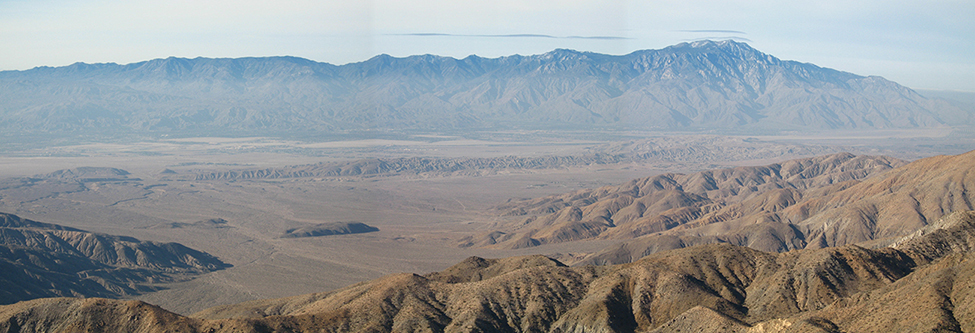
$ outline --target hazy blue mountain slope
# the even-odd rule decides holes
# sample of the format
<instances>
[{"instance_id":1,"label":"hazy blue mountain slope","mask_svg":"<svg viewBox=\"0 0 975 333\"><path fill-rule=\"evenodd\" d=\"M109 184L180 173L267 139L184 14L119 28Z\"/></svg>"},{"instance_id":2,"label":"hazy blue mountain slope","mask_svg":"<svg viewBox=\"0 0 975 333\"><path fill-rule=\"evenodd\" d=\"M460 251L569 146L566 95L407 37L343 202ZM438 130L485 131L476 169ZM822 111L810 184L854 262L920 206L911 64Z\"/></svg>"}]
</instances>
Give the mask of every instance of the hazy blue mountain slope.
<instances>
[{"instance_id":1,"label":"hazy blue mountain slope","mask_svg":"<svg viewBox=\"0 0 975 333\"><path fill-rule=\"evenodd\" d=\"M7 130L63 132L98 130L102 133L142 131L168 132L245 131L269 133L383 129L400 130L494 128L563 128L719 130L740 129L776 130L795 129L909 128L957 125L960 110L946 101L925 98L909 89L879 77L865 77L803 63L781 60L734 41L703 41L616 56L560 49L540 55L485 58L474 56L458 59L428 55L397 58L383 54L362 62L338 66L292 57L217 59L166 58L124 65L79 63L64 67L0 72L0 128Z\"/></svg>"}]
</instances>

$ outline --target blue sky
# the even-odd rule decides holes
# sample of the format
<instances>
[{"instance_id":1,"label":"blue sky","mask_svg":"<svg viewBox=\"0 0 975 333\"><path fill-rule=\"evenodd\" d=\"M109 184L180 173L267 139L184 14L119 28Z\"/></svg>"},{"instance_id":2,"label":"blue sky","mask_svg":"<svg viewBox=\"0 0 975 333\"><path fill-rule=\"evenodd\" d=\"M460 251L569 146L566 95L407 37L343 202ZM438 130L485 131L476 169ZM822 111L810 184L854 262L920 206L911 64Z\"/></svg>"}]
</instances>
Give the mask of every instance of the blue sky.
<instances>
[{"instance_id":1,"label":"blue sky","mask_svg":"<svg viewBox=\"0 0 975 333\"><path fill-rule=\"evenodd\" d=\"M336 64L362 61L381 53L399 56L430 54L458 57L474 54L485 57L536 54L562 48L622 55L639 49L657 49L689 40L734 38L782 59L802 61L863 75L879 75L916 89L975 91L975 1L907 1L851 0L793 1L612 0L524 1L504 0L334 1L181 0L161 1L0 0L0 70L26 69L38 66L62 66L77 62L104 62L127 63L166 57L233 57L291 55Z\"/></svg>"}]
</instances>

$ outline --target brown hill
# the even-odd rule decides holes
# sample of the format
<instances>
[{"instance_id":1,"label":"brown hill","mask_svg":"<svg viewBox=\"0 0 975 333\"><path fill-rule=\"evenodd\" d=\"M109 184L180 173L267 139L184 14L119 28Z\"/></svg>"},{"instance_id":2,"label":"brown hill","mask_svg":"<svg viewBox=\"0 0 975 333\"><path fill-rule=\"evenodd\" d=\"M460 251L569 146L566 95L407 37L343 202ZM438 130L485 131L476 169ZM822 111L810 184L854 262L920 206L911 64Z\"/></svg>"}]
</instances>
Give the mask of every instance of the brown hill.
<instances>
[{"instance_id":1,"label":"brown hill","mask_svg":"<svg viewBox=\"0 0 975 333\"><path fill-rule=\"evenodd\" d=\"M867 180L845 189L818 197L808 196L806 200L784 210L781 214L783 220L803 226L809 240L810 246L821 247L853 243L865 240L903 236L939 219L950 212L974 209L975 191L975 151L955 156L938 156L919 160L875 178Z\"/></svg>"},{"instance_id":2,"label":"brown hill","mask_svg":"<svg viewBox=\"0 0 975 333\"><path fill-rule=\"evenodd\" d=\"M969 190L975 187L975 151L955 156L938 156L919 160L874 177L860 181L850 181L803 191L796 200L780 200L785 196L782 190L772 191L751 200L728 206L667 231L642 236L602 250L581 261L590 264L621 263L628 262L654 252L706 243L728 243L779 252L800 248L818 248L862 243L866 246L883 246L902 236L909 235L953 211L974 209L975 193ZM754 209L756 202L765 205L771 202L788 203L770 208Z\"/></svg>"},{"instance_id":3,"label":"brown hill","mask_svg":"<svg viewBox=\"0 0 975 333\"><path fill-rule=\"evenodd\" d=\"M975 265L975 212L958 212L914 237L900 239L897 246L874 250L853 246L772 253L726 244L705 245L653 254L633 263L613 266L566 267L552 260L537 256L494 259L472 258L442 272L425 275L397 274L326 293L216 307L184 318L139 302L65 299L38 300L0 307L0 331L86 331L101 330L211 332L294 332L315 331L338 332L382 332L405 331L434 332L624 332L643 331L672 332L692 330L754 332L867 332L970 331L974 329Z\"/></svg>"},{"instance_id":4,"label":"brown hill","mask_svg":"<svg viewBox=\"0 0 975 333\"><path fill-rule=\"evenodd\" d=\"M710 241L697 240L690 243L727 242L733 238L740 245L755 245L759 250L780 251L806 247L802 231L782 226L751 227L757 222L780 222L781 218L776 215L780 210L794 205L808 195L823 195L846 187L904 164L904 162L888 157L862 156L842 153L826 156L802 159L758 167L743 167L707 171L691 174L667 174L633 180L625 184L534 199L513 201L495 207L498 214L510 216L532 215L522 222L504 226L497 230L463 239L461 246L488 246L513 248L594 238L628 239L677 229L682 230L697 226L706 226L711 229L706 232L664 233L668 236L692 236ZM768 239L765 233L784 237L777 240ZM717 235L728 239L716 239Z\"/></svg>"},{"instance_id":5,"label":"brown hill","mask_svg":"<svg viewBox=\"0 0 975 333\"><path fill-rule=\"evenodd\" d=\"M14 215L0 213L0 285L6 286L0 290L0 305L35 298L61 296L91 296L114 297L141 293L158 289L148 284L182 279L188 276L222 269L229 266L206 253L191 249L177 243L159 243L142 241L129 237L92 233L77 229L23 219Z\"/></svg>"},{"instance_id":6,"label":"brown hill","mask_svg":"<svg viewBox=\"0 0 975 333\"><path fill-rule=\"evenodd\" d=\"M126 301L95 298L84 299L78 298L47 298L28 301L0 307L0 316L4 321L0 326L6 332L177 332L196 332L199 325L198 321L179 316L155 306L139 301Z\"/></svg>"}]
</instances>

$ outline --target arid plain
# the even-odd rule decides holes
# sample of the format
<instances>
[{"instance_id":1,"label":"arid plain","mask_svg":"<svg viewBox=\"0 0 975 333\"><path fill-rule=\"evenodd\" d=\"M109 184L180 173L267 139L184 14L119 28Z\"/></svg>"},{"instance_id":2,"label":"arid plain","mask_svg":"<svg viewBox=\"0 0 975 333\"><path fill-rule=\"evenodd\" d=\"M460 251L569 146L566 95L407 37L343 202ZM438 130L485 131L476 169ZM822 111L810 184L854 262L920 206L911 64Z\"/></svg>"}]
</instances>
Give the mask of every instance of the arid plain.
<instances>
[{"instance_id":1,"label":"arid plain","mask_svg":"<svg viewBox=\"0 0 975 333\"><path fill-rule=\"evenodd\" d=\"M465 136L404 134L395 138L318 141L290 141L266 138L180 138L121 143L76 143L6 152L0 162L0 211L27 218L102 233L136 237L142 240L180 243L213 255L234 266L180 282L161 285L160 291L131 297L186 315L216 305L326 291L399 272L425 273L442 270L472 255L495 258L527 254L545 254L568 264L619 241L609 240L577 241L512 250L457 246L460 239L520 219L501 216L490 208L513 198L533 198L620 183L631 179L669 172L688 172L747 165L761 165L799 158L847 151L857 155L886 155L908 160L940 154L960 154L975 146L969 134L948 131L922 130L891 132L829 132L807 136L747 137L669 133L595 133L557 134L541 131L506 133L479 133ZM355 221L379 228L378 232L298 238L281 238L287 230L323 223ZM339 174L283 172L275 176L259 170L317 170L335 164ZM395 168L369 167L394 160L401 161L412 158L428 159L414 165L402 162ZM429 169L416 167L431 161L451 167ZM24 176L33 179L28 186L11 186ZM74 175L50 173L74 169Z\"/></svg>"}]
</instances>

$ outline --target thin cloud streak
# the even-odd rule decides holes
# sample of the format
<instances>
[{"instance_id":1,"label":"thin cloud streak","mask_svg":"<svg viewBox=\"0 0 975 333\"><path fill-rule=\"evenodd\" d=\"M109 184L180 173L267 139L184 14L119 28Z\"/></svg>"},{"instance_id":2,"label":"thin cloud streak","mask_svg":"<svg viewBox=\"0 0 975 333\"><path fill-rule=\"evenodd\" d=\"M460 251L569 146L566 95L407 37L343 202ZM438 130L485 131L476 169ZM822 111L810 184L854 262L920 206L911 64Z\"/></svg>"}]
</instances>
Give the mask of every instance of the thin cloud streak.
<instances>
[{"instance_id":1,"label":"thin cloud streak","mask_svg":"<svg viewBox=\"0 0 975 333\"><path fill-rule=\"evenodd\" d=\"M540 34L501 34L497 35L485 34L459 34L437 33L405 33L403 34L387 34L391 36L402 36L425 37L465 37L488 38L535 38L558 39L574 39L597 40L626 40L634 38L615 36L559 36Z\"/></svg>"},{"instance_id":2,"label":"thin cloud streak","mask_svg":"<svg viewBox=\"0 0 975 333\"><path fill-rule=\"evenodd\" d=\"M681 41L686 42L691 42L707 40L730 40L748 42L754 42L747 38L742 37L730 36L714 36L712 37L705 37L690 39L685 39Z\"/></svg>"},{"instance_id":3,"label":"thin cloud streak","mask_svg":"<svg viewBox=\"0 0 975 333\"><path fill-rule=\"evenodd\" d=\"M747 33L741 31L733 30L678 30L678 32L704 33L721 33L736 34L740 34L747 35Z\"/></svg>"}]
</instances>

